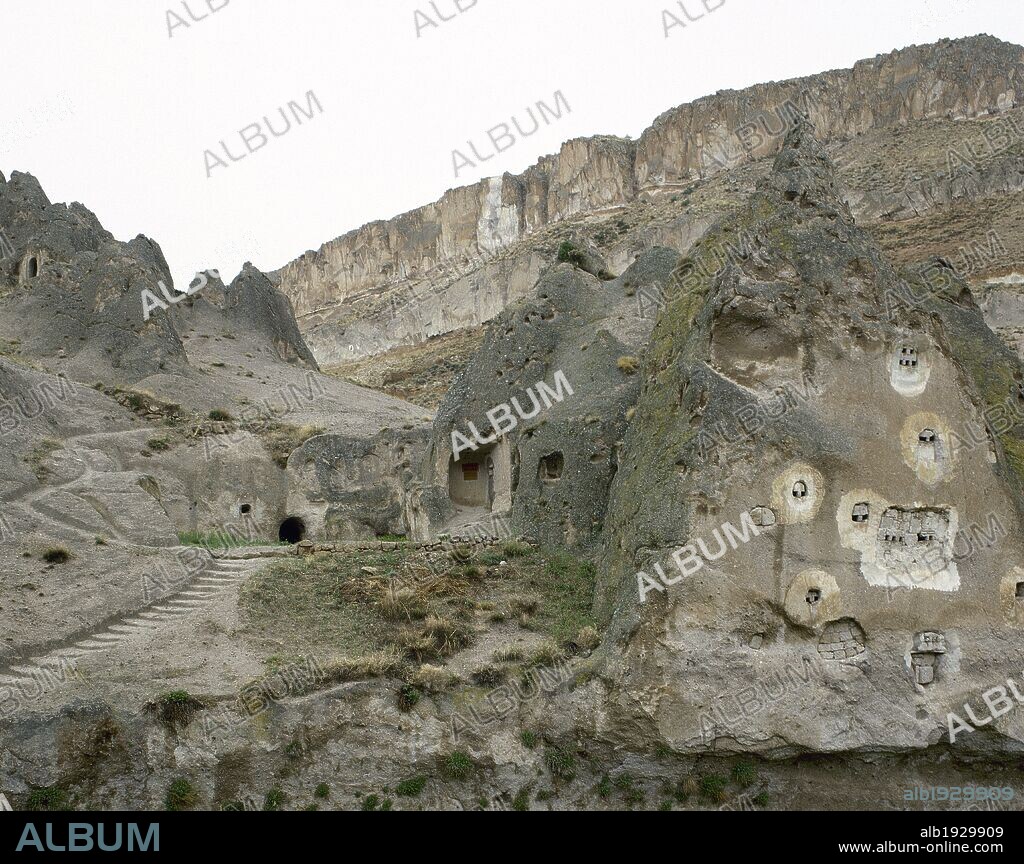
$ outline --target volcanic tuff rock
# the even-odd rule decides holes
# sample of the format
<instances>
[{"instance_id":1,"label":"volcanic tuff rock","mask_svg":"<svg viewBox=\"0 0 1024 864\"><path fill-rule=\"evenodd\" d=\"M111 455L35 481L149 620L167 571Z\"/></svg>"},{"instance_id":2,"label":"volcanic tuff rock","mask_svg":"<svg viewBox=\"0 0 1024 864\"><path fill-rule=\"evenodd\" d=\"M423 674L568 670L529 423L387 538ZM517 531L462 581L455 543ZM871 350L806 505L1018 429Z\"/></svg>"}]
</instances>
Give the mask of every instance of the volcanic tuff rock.
<instances>
[{"instance_id":1,"label":"volcanic tuff rock","mask_svg":"<svg viewBox=\"0 0 1024 864\"><path fill-rule=\"evenodd\" d=\"M157 546L172 545L178 532L214 532L243 521L250 534L273 541L287 513L289 484L285 466L293 451L315 435L333 430L357 441L375 441L384 426L426 429L421 408L321 374L299 331L289 301L250 263L228 286L207 274L193 295L177 294L159 246L143 236L124 244L113 238L86 207L51 204L34 176L16 172L9 181L0 176L0 225L4 256L0 263L0 354L5 357L0 383L0 462L11 485L5 516L26 536L94 543L97 537ZM79 404L85 398L79 424L57 423L62 406Z\"/></svg>"},{"instance_id":2,"label":"volcanic tuff rock","mask_svg":"<svg viewBox=\"0 0 1024 864\"><path fill-rule=\"evenodd\" d=\"M657 249L644 254L623 276L607 282L566 262L551 269L539 281L535 298L513 305L492 322L480 350L451 388L435 419L432 444L426 458L427 487L436 489L441 500L457 499L458 474L463 464L494 462L493 513L510 512L512 532L555 547L582 548L592 546L601 530L609 486L617 468L619 444L629 408L635 403L640 386L632 365L649 338L653 320L636 315L638 289L662 293L680 256L671 249ZM486 414L501 405L510 405L518 424L495 445L462 451L454 460L453 432L471 439L470 423L487 439L494 431ZM452 512L428 513L435 532ZM541 381L565 398L544 398L537 387ZM556 383L560 373L569 387Z\"/></svg>"},{"instance_id":3,"label":"volcanic tuff rock","mask_svg":"<svg viewBox=\"0 0 1024 864\"><path fill-rule=\"evenodd\" d=\"M604 717L609 733L682 751L743 750L771 754L927 747L947 735L946 714L1022 669L1024 649L1013 593L1023 571L1020 414L1006 426L990 423L993 409L1017 404L1024 369L989 331L963 282L939 266L901 275L851 217L830 162L806 124L790 133L772 171L744 210L711 229L682 264L645 359L641 397L624 442L604 528L605 552L597 589L598 613L612 625L605 647L604 680L613 693ZM1013 751L1024 739L1024 722L1017 712L965 743L968 748ZM747 687L758 695L740 712L729 698ZM970 526L991 528L993 516L1003 531L980 543ZM660 589L641 592L640 570L660 583ZM690 544L704 566L686 551L678 568L672 554ZM721 528L729 521L745 538Z\"/></svg>"},{"instance_id":4,"label":"volcanic tuff rock","mask_svg":"<svg viewBox=\"0 0 1024 864\"><path fill-rule=\"evenodd\" d=\"M266 342L280 360L316 370L318 366L299 332L290 303L272 284L267 277L248 261L229 287L216 277L199 293L192 295L173 308L175 315L197 319L187 322L192 325L223 332L244 333L247 339Z\"/></svg>"},{"instance_id":5,"label":"volcanic tuff rock","mask_svg":"<svg viewBox=\"0 0 1024 864\"><path fill-rule=\"evenodd\" d=\"M558 244L549 237L536 248L528 241L543 238L560 223L617 209L635 210L647 200L708 180L777 153L785 130L796 115L807 112L825 142L843 142L876 130L923 120L982 118L1008 110L1019 103L1024 60L1022 49L986 35L907 48L858 63L850 69L719 93L665 112L636 142L608 136L568 141L557 156L545 157L521 175L506 175L450 191L439 201L386 222L375 222L308 252L272 275L295 306L300 325L321 362L339 362L491 319L506 303L524 296L522 273L536 273L529 260L539 252L549 263ZM436 295L453 290L448 302L434 303L414 317L379 303L381 293L398 292L402 307L411 295L421 295L428 284ZM634 253L670 241L666 235L652 241L641 230L628 236ZM438 313L446 306L467 309L457 321ZM481 278L471 280L473 296L467 305L466 281L479 270ZM504 278L492 271L495 259L503 263Z\"/></svg>"},{"instance_id":6,"label":"volcanic tuff rock","mask_svg":"<svg viewBox=\"0 0 1024 864\"><path fill-rule=\"evenodd\" d=\"M181 368L186 362L185 351L168 318L156 316L145 322L141 297L143 290L158 292L159 281L172 286L168 266L157 243L140 236L128 243L119 242L103 229L96 217L81 204L51 205L35 177L16 171L8 182L0 174L0 221L15 252L0 262L0 298L5 312L0 318L0 337L18 348L16 352L31 360L47 360L48 368L61 368L72 377L89 383L101 379L127 385L157 370Z\"/></svg>"},{"instance_id":7,"label":"volcanic tuff rock","mask_svg":"<svg viewBox=\"0 0 1024 864\"><path fill-rule=\"evenodd\" d=\"M421 408L319 374L286 301L254 267L142 320L139 289L170 278L157 246L143 239L120 245L81 206L53 207L27 174L0 185L0 214L16 253L1 264L0 365L0 783L19 809L37 787L53 787L78 807L162 807L170 786L188 777L199 806L307 806L329 776L328 807L362 807L414 777L427 778L420 798L395 797L394 809L525 806L611 808L686 792L687 779L748 778L756 755L758 779L739 794L780 807L904 807L909 785L1015 785L1024 724L1018 710L947 747L945 716L1022 669L1024 372L1011 347L1023 338L1024 112L1016 108L1022 50L984 37L897 52L847 71L711 97L664 115L640 142L582 138L528 171L450 193L443 203L335 242L297 269L344 266L345 304L306 316L318 351L374 350L490 320L489 331L429 426ZM218 533L229 543L255 539L363 540L297 556L280 550L169 548L178 532ZM453 460L452 433L490 432L487 413L514 400L520 421L500 439ZM493 527L495 515L539 546L515 542L452 548L439 537ZM185 719L161 716L162 692L202 694ZM470 782L444 776L455 747L471 755ZM490 723L496 693L532 691ZM276 696L253 718L243 696L264 687ZM806 108L831 144L820 146L798 115ZM330 304L335 282L326 278L305 299ZM295 665L321 673L300 687ZM718 807L710 793L681 806ZM543 404L540 382L562 397Z\"/></svg>"}]
</instances>

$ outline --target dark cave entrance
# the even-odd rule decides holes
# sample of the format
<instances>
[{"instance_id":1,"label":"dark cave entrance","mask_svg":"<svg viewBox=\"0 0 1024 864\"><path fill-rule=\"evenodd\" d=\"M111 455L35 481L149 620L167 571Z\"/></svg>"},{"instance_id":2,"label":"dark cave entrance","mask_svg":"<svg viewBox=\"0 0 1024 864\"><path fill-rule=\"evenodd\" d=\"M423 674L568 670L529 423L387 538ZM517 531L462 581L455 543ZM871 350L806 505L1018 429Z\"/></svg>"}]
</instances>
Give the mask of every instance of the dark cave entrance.
<instances>
[{"instance_id":1,"label":"dark cave entrance","mask_svg":"<svg viewBox=\"0 0 1024 864\"><path fill-rule=\"evenodd\" d=\"M298 517L290 517L282 521L279 532L279 537L280 541L292 544L296 544L305 539L306 533L306 526L303 520Z\"/></svg>"}]
</instances>

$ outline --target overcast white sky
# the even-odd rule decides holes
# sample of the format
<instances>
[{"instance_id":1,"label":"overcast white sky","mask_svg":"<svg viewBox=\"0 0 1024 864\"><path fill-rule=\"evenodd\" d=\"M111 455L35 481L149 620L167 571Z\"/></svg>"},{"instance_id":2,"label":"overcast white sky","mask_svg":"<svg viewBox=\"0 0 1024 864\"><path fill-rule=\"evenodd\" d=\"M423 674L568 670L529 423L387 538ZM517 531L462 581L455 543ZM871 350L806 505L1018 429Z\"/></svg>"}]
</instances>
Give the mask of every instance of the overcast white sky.
<instances>
[{"instance_id":1,"label":"overcast white sky","mask_svg":"<svg viewBox=\"0 0 1024 864\"><path fill-rule=\"evenodd\" d=\"M449 188L508 171L519 172L572 137L603 133L637 136L661 111L718 90L815 73L911 44L984 32L1024 44L1024 15L1017 0L726 0L717 10L664 34L663 9L683 18L677 0L481 0L458 0L467 11L434 28L413 14L419 9L432 20L455 15L456 0L231 0L211 15L225 0L186 0L196 22L179 0L3 0L4 47L0 113L0 171L24 170L36 174L53 202L82 201L121 240L143 233L160 242L182 289L195 271L216 267L229 280L247 259L268 271L366 222L393 216L437 199ZM573 112L456 180L451 153L471 139L484 156L487 130L516 116L529 129L525 108L561 90ZM238 131L269 114L277 129L284 127L277 110L292 100L305 105L312 89L324 111L243 160L207 174L205 149L244 154ZM692 18L704 13L703 0L683 0ZM168 34L168 9L182 16Z\"/></svg>"}]
</instances>

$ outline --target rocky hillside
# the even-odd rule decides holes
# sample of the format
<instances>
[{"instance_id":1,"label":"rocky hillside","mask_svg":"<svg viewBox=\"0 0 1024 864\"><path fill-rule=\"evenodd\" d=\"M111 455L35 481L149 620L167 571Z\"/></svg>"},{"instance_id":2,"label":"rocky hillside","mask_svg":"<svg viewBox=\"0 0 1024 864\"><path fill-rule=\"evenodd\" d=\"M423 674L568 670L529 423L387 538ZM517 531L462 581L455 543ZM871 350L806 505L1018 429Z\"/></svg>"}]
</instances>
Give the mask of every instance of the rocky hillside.
<instances>
[{"instance_id":1,"label":"rocky hillside","mask_svg":"<svg viewBox=\"0 0 1024 864\"><path fill-rule=\"evenodd\" d=\"M0 787L18 809L313 810L932 809L904 795L917 785L1020 787L1024 711L1005 709L1024 663L1024 303L1024 108L1018 107L1023 49L980 37L899 51L846 70L709 97L666 113L636 142L604 137L572 142L525 173L450 192L440 203L339 239L269 277L249 265L228 285L212 269L177 294L156 242L116 240L84 206L51 204L31 174L0 179L0 636Z\"/></svg>"},{"instance_id":2,"label":"rocky hillside","mask_svg":"<svg viewBox=\"0 0 1024 864\"><path fill-rule=\"evenodd\" d=\"M742 167L755 162L765 172L795 117L807 113L825 143L845 152L832 154L841 165L875 159L888 144L862 146L862 139L883 130L897 131L924 121L947 121L956 128L946 139L938 167L918 160L914 148L903 147L900 160L878 159L883 175L842 177L852 194L868 198L859 217L898 218L908 210L916 216L952 197L974 197L1019 189L1019 173L958 182L952 191L933 194L933 171L949 172L945 151L956 147L963 158L953 161L958 172L972 176L993 151L1008 157L1011 144L1019 152L1021 125L1008 134L958 123L995 117L1017 106L1024 69L1024 49L984 36L904 49L855 64L853 69L719 93L664 113L636 142L607 136L571 141L520 176L507 175L448 192L440 201L386 222L376 222L338 238L288 264L273 276L295 307L301 329L320 362L332 365L491 320L512 300L527 295L543 266L552 262L566 227L581 226L617 248L608 260L621 271L639 252L655 245L687 246L735 200L749 176ZM703 201L703 214L693 206L700 190L719 177L724 178ZM926 194L908 195L915 185L924 185ZM969 150L962 139L968 135L978 139Z\"/></svg>"}]
</instances>

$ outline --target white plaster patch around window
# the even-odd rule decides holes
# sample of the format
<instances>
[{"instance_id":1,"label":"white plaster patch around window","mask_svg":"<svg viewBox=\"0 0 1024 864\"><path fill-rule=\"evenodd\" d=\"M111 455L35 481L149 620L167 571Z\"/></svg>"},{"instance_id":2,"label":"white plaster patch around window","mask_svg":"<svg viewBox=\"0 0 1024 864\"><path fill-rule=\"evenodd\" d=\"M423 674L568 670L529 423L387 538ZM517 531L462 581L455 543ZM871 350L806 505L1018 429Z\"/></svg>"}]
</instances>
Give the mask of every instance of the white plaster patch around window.
<instances>
[{"instance_id":1,"label":"white plaster patch around window","mask_svg":"<svg viewBox=\"0 0 1024 864\"><path fill-rule=\"evenodd\" d=\"M778 476L773 483L772 498L772 508L776 513L781 524L802 524L812 521L817 513L824 495L824 477L820 472L808 465L797 463Z\"/></svg>"},{"instance_id":2,"label":"white plaster patch around window","mask_svg":"<svg viewBox=\"0 0 1024 864\"><path fill-rule=\"evenodd\" d=\"M959 459L959 448L957 438L943 418L933 413L921 412L908 418L901 431L901 450L905 464L927 485L934 486L947 480L951 475Z\"/></svg>"},{"instance_id":3,"label":"white plaster patch around window","mask_svg":"<svg viewBox=\"0 0 1024 864\"><path fill-rule=\"evenodd\" d=\"M960 521L956 508L948 506L930 506L917 503L905 506L895 505L871 490L853 490L844 496L835 515L842 547L857 550L861 556L861 574L871 586L891 588L914 588L947 592L959 591L961 577L953 554ZM865 504L868 512L866 520L854 520Z\"/></svg>"},{"instance_id":4,"label":"white plaster patch around window","mask_svg":"<svg viewBox=\"0 0 1024 864\"><path fill-rule=\"evenodd\" d=\"M889 364L891 385L896 392L907 397L915 397L921 395L927 388L931 372L931 364L928 350L916 341L908 339L904 342L898 342L890 354Z\"/></svg>"}]
</instances>

